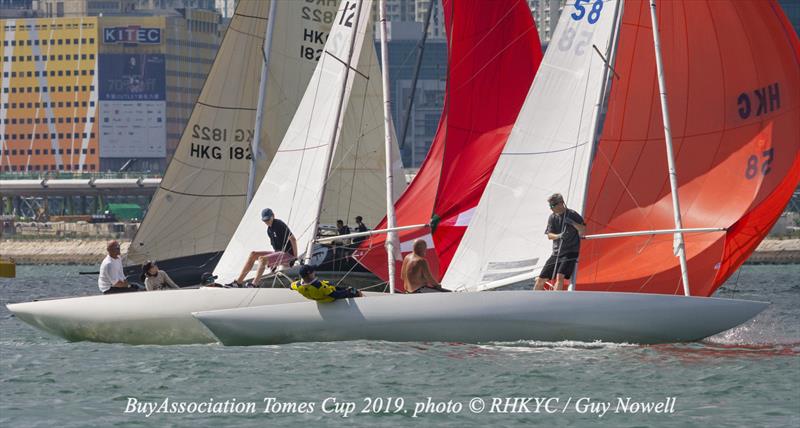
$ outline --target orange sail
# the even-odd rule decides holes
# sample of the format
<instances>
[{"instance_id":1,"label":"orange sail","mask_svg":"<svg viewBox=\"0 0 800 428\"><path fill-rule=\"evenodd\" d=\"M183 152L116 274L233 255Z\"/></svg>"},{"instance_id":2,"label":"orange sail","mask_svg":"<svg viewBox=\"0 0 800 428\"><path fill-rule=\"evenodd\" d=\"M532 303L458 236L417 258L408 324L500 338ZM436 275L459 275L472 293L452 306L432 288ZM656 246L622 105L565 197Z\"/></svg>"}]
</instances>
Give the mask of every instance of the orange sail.
<instances>
[{"instance_id":1,"label":"orange sail","mask_svg":"<svg viewBox=\"0 0 800 428\"><path fill-rule=\"evenodd\" d=\"M395 205L398 226L433 223L433 231L429 228L399 233L402 254L410 253L413 240L423 237L428 243L427 258L435 275L441 278L463 235L470 210L477 205L524 101L542 57L537 31L527 4L524 0L500 0L473 2L443 0L448 38L448 82L443 113L431 148L417 176ZM385 236L379 235L363 242L355 256L361 263L384 280L388 279L387 259L384 247ZM385 228L385 220L375 228ZM397 286L402 290L402 282L397 278Z\"/></svg>"},{"instance_id":2,"label":"orange sail","mask_svg":"<svg viewBox=\"0 0 800 428\"><path fill-rule=\"evenodd\" d=\"M724 227L726 232L685 234L691 295L710 296L745 260L774 225L800 181L800 41L775 0L696 0L688 2L658 1L657 8L681 205L683 227ZM627 0L621 26L608 108L591 170L585 213L589 234L674 228L648 1ZM679 263L674 254L672 234L651 236L589 240L582 246L577 281L577 289L683 294Z\"/></svg>"}]
</instances>

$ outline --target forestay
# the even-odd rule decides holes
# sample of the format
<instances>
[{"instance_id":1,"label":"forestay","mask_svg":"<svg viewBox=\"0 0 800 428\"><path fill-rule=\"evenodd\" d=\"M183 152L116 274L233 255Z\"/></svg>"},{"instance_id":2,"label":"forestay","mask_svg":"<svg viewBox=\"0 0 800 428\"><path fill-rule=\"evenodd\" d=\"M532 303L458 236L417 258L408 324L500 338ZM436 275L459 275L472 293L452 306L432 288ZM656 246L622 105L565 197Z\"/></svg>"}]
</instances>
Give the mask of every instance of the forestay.
<instances>
[{"instance_id":1,"label":"forestay","mask_svg":"<svg viewBox=\"0 0 800 428\"><path fill-rule=\"evenodd\" d=\"M153 198L148 213L130 247L128 263L142 263L145 259L161 260L218 252L224 249L244 212L250 152L263 56L262 52L269 2L260 0L240 0L180 142L158 190ZM266 109L262 125L257 179L261 180L287 129L317 64L317 59L330 27L331 19L315 21L304 18L310 10L330 18L335 14L335 5L322 2L310 5L305 2L281 2L277 5L275 28L271 49L265 103Z\"/></svg>"},{"instance_id":2,"label":"forestay","mask_svg":"<svg viewBox=\"0 0 800 428\"><path fill-rule=\"evenodd\" d=\"M554 36L540 66L521 112L458 249L443 280L443 285L448 289L482 290L533 278L540 272L551 251L552 243L543 235L550 212L546 197L555 192L563 193L569 207L580 210L584 202L598 112L607 69L604 60L610 50L616 21L618 2L613 0L590 2L580 1L567 5L562 14Z\"/></svg>"},{"instance_id":3,"label":"forestay","mask_svg":"<svg viewBox=\"0 0 800 428\"><path fill-rule=\"evenodd\" d=\"M384 138L379 67L373 44L370 20L371 1L358 2L349 0L342 2L320 60L295 116L277 153L214 272L219 281L228 282L236 277L251 251L270 249L265 226L260 217L261 210L268 207L273 209L277 218L287 223L298 242L298 248L301 254L315 237L318 223L332 223L337 219L348 219L358 214L374 222L383 215L386 196L382 178L384 174ZM404 186L402 173L396 173L398 194ZM334 150L330 166L325 163L332 143ZM324 196L323 207L318 220L319 201ZM402 172L402 166L398 164L395 169Z\"/></svg>"}]
</instances>

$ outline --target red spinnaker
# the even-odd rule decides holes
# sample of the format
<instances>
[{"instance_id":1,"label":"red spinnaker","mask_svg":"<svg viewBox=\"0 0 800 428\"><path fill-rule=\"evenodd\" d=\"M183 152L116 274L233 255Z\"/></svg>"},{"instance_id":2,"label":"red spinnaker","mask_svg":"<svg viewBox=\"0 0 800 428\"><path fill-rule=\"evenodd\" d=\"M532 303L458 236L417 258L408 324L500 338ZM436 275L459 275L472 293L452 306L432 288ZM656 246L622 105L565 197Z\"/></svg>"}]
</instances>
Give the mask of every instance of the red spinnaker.
<instances>
[{"instance_id":1,"label":"red spinnaker","mask_svg":"<svg viewBox=\"0 0 800 428\"><path fill-rule=\"evenodd\" d=\"M800 41L775 0L697 0L683 2L661 1L657 3L668 100L679 184L679 195L684 227L726 227L728 232L685 235L692 295L710 296L745 260L774 225L800 181ZM615 66L619 79L613 80L607 115L590 176L586 214L590 233L674 228L648 1L627 0L625 6ZM578 289L681 294L680 270L671 235L586 241L582 247L577 282Z\"/></svg>"},{"instance_id":2,"label":"red spinnaker","mask_svg":"<svg viewBox=\"0 0 800 428\"><path fill-rule=\"evenodd\" d=\"M438 129L429 152L416 177L395 205L398 226L431 223L435 228L400 233L401 253L408 254L414 239L425 238L429 248L426 256L437 278L442 277L463 235L470 212L477 204L522 106L542 57L539 39L527 2L523 0L498 0L473 2L442 0L449 45L447 94ZM385 236L379 235L363 242L356 256L363 265L384 280L388 280L387 258L384 246ZM400 266L398 262L397 288L403 290L399 277ZM376 228L386 228L385 218Z\"/></svg>"}]
</instances>

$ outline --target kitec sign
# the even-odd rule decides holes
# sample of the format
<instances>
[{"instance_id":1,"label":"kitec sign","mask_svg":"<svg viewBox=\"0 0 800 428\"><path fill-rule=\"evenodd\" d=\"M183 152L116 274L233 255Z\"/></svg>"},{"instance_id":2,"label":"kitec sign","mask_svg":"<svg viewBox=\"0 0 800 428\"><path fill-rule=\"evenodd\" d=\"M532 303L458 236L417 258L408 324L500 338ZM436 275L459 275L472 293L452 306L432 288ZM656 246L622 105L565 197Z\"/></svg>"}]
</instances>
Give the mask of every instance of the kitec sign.
<instances>
[{"instance_id":1,"label":"kitec sign","mask_svg":"<svg viewBox=\"0 0 800 428\"><path fill-rule=\"evenodd\" d=\"M109 27L103 28L103 43L108 44L161 44L161 29L157 28L143 28L139 26L129 26L127 27Z\"/></svg>"}]
</instances>

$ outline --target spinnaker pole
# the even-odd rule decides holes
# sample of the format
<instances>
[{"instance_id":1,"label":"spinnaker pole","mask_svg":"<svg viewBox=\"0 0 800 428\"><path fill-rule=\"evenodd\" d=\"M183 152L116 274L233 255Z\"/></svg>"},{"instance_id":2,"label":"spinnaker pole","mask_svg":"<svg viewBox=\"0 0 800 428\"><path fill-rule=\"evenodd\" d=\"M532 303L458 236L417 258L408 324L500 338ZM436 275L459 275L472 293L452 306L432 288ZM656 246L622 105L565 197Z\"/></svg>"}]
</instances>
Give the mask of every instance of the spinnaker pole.
<instances>
[{"instance_id":1,"label":"spinnaker pole","mask_svg":"<svg viewBox=\"0 0 800 428\"><path fill-rule=\"evenodd\" d=\"M389 293L395 293L395 260L397 260L396 250L399 249L397 232L393 230L396 226L393 189L393 175L392 134L391 101L389 79L386 6L385 0L379 0L380 37L381 41L381 63L384 109L385 153L386 184L387 226L389 230L385 244L387 252Z\"/></svg>"},{"instance_id":2,"label":"spinnaker pole","mask_svg":"<svg viewBox=\"0 0 800 428\"><path fill-rule=\"evenodd\" d=\"M259 86L259 92L253 138L250 144L251 157L246 198L246 204L248 207L255 193L255 178L257 167L259 149L261 134L261 126L264 116L266 92L269 63L276 10L278 0L271 0L269 10L264 43L262 47L263 60Z\"/></svg>"},{"instance_id":3,"label":"spinnaker pole","mask_svg":"<svg viewBox=\"0 0 800 428\"><path fill-rule=\"evenodd\" d=\"M667 157L670 186L673 205L673 210L675 229L679 230L683 229L682 224L677 185L677 176L674 157L665 81L663 63L662 61L660 39L657 21L655 0L650 0L650 11L654 43L657 72L659 87ZM690 292L687 263L683 233L679 231L674 234L674 239L673 248L680 261L682 280L684 292L685 296L690 296Z\"/></svg>"}]
</instances>

